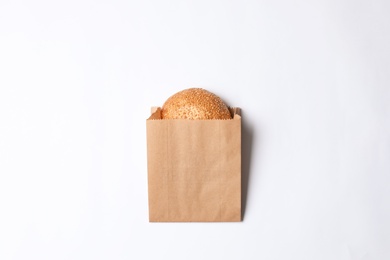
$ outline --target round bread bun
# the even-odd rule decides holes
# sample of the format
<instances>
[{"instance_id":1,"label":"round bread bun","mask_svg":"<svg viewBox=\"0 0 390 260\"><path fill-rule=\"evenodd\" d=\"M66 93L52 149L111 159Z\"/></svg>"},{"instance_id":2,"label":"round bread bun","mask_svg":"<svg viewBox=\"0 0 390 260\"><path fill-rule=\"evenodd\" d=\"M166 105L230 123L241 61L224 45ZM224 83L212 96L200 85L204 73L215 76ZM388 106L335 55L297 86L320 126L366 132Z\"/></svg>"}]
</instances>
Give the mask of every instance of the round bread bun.
<instances>
[{"instance_id":1,"label":"round bread bun","mask_svg":"<svg viewBox=\"0 0 390 260\"><path fill-rule=\"evenodd\" d=\"M164 104L161 111L162 115L162 119L196 119L200 120L213 119L231 119L231 115L229 110L220 97L204 89L198 88L190 88L181 91L168 98Z\"/></svg>"}]
</instances>

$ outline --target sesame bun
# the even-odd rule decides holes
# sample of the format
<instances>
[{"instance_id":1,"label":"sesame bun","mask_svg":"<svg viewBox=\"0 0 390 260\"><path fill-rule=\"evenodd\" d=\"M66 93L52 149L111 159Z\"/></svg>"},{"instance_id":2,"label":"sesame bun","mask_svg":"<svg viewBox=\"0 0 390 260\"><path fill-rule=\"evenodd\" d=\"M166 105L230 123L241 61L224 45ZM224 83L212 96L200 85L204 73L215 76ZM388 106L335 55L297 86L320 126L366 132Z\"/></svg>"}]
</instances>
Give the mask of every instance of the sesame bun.
<instances>
[{"instance_id":1,"label":"sesame bun","mask_svg":"<svg viewBox=\"0 0 390 260\"><path fill-rule=\"evenodd\" d=\"M162 119L199 119L203 120L208 119L231 119L231 115L229 110L220 97L206 90L199 88L189 88L191 89L186 89L179 92L167 99L162 108Z\"/></svg>"}]
</instances>

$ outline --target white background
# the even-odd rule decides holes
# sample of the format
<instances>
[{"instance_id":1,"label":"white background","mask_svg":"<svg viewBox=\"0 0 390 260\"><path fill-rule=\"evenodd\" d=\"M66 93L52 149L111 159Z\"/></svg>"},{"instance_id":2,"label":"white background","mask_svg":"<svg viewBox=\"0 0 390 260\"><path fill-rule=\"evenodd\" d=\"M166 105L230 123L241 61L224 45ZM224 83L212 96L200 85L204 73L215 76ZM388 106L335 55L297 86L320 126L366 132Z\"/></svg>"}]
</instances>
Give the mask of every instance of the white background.
<instances>
[{"instance_id":1,"label":"white background","mask_svg":"<svg viewBox=\"0 0 390 260\"><path fill-rule=\"evenodd\" d=\"M8 1L0 0L0 259L78 260L93 259L242 259L309 260L390 259L390 2L386 0L362 1L342 0L314 1L219 1L213 0L185 1ZM148 223L145 119L151 106L160 105L173 93L188 87L203 87L221 96L228 105L241 107L243 111L243 170L246 201L244 221L240 223Z\"/></svg>"}]
</instances>

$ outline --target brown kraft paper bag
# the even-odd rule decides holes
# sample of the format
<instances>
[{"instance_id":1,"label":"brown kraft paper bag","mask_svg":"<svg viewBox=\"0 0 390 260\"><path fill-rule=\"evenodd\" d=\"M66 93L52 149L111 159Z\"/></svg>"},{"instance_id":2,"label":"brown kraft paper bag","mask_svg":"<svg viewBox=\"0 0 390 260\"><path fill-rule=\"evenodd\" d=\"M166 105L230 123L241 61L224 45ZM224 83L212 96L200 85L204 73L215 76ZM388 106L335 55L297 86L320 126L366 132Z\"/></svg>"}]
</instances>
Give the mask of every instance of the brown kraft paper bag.
<instances>
[{"instance_id":1,"label":"brown kraft paper bag","mask_svg":"<svg viewBox=\"0 0 390 260\"><path fill-rule=\"evenodd\" d=\"M197 120L175 119L161 119L161 108L152 108L152 115L146 120L147 130L148 191L149 199L149 222L236 222L241 221L241 119L238 108L231 109L233 120Z\"/></svg>"}]
</instances>

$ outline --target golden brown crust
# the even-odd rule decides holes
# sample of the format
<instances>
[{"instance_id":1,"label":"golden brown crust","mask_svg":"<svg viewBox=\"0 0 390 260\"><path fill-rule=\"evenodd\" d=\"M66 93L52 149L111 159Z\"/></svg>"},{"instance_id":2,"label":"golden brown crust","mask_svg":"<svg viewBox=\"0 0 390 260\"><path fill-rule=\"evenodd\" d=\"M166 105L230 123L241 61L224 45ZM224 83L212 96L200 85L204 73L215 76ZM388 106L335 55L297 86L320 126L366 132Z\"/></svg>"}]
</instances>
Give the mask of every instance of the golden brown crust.
<instances>
[{"instance_id":1,"label":"golden brown crust","mask_svg":"<svg viewBox=\"0 0 390 260\"><path fill-rule=\"evenodd\" d=\"M186 89L179 92L167 99L162 108L162 119L167 119L231 119L231 115L228 108L224 103L221 98L214 94L206 90L199 88L189 88L191 89Z\"/></svg>"}]
</instances>

